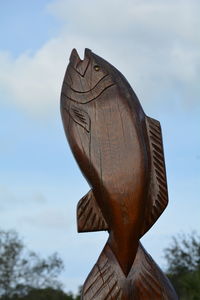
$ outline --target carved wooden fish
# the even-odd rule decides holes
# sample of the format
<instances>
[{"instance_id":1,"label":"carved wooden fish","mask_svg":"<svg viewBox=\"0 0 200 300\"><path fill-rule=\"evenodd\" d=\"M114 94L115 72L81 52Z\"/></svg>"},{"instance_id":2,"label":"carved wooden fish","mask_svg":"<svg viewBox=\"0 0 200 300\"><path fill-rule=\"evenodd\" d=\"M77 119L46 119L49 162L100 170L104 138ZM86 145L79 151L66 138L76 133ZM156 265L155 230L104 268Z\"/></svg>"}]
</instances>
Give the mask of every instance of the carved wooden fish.
<instances>
[{"instance_id":1,"label":"carved wooden fish","mask_svg":"<svg viewBox=\"0 0 200 300\"><path fill-rule=\"evenodd\" d=\"M104 230L108 230L109 236L107 243L97 263L91 272L84 286L82 299L176 299L173 289L170 284L140 244L139 240L150 227L154 224L165 208L168 201L166 177L161 130L159 122L146 116L136 95L123 75L109 63L88 49L85 50L85 56L82 61L75 49L71 52L70 61L64 78L61 95L61 113L65 131L68 141L75 158L91 189L79 202L77 211L78 231L82 232ZM147 282L152 281L149 289ZM146 282L142 277L146 275ZM165 291L167 285L168 292Z\"/></svg>"}]
</instances>

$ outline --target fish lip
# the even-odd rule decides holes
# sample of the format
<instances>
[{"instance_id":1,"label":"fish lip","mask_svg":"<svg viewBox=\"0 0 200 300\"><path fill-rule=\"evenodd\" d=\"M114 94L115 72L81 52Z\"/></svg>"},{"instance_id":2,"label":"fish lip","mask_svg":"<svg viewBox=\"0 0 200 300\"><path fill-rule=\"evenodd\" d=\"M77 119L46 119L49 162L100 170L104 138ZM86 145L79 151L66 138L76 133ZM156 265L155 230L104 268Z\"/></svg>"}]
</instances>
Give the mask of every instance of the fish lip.
<instances>
[{"instance_id":1,"label":"fish lip","mask_svg":"<svg viewBox=\"0 0 200 300\"><path fill-rule=\"evenodd\" d=\"M86 48L85 49L84 56L84 60L87 59L89 59L91 57L92 51L90 49Z\"/></svg>"},{"instance_id":2,"label":"fish lip","mask_svg":"<svg viewBox=\"0 0 200 300\"><path fill-rule=\"evenodd\" d=\"M80 76L84 77L85 74L89 65L91 58L92 52L91 50L87 48L85 49L84 58L83 60L80 58L78 53L76 49L74 48L71 53L69 60L69 66L77 72Z\"/></svg>"},{"instance_id":3,"label":"fish lip","mask_svg":"<svg viewBox=\"0 0 200 300\"><path fill-rule=\"evenodd\" d=\"M86 48L85 47L84 58L82 61L76 49L74 48L71 53L70 58L69 60L71 65L76 68L79 63L89 59L91 56L92 51L90 49Z\"/></svg>"},{"instance_id":4,"label":"fish lip","mask_svg":"<svg viewBox=\"0 0 200 300\"><path fill-rule=\"evenodd\" d=\"M75 67L77 66L77 65L81 60L78 53L76 49L74 48L71 53L70 58L69 60L71 65Z\"/></svg>"}]
</instances>

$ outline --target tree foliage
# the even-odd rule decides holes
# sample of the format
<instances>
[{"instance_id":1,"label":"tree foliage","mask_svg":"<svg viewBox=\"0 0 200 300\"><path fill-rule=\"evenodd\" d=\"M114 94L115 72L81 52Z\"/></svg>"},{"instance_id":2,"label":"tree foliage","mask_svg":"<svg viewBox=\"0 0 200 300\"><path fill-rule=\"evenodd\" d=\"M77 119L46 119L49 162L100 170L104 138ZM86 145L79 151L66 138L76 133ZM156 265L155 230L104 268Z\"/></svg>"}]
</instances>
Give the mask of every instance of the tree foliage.
<instances>
[{"instance_id":1,"label":"tree foliage","mask_svg":"<svg viewBox=\"0 0 200 300\"><path fill-rule=\"evenodd\" d=\"M51 300L80 300L80 296L79 295L75 296L70 292L68 293L63 292L62 290L49 288L44 288L46 289L34 289L30 290L28 294L24 296L16 295L14 295L7 300L11 300ZM1 300L4 300L2 297Z\"/></svg>"},{"instance_id":2,"label":"tree foliage","mask_svg":"<svg viewBox=\"0 0 200 300\"><path fill-rule=\"evenodd\" d=\"M168 268L167 269L167 273L177 292L181 300L200 300L200 236L195 233L188 235L180 235L177 237L173 237L172 243L165 251L165 257L167 261Z\"/></svg>"},{"instance_id":3,"label":"tree foliage","mask_svg":"<svg viewBox=\"0 0 200 300\"><path fill-rule=\"evenodd\" d=\"M71 293L66 293L61 290L61 285L58 280L58 276L63 269L63 263L56 253L45 259L42 258L34 252L28 251L15 231L6 231L0 230L0 299L5 300L80 300L80 288L79 293L76 297ZM173 237L171 245L165 249L165 256L167 263L167 274L175 288L181 300L200 300L200 236L195 233L188 235L180 235L177 237Z\"/></svg>"},{"instance_id":4,"label":"tree foliage","mask_svg":"<svg viewBox=\"0 0 200 300\"><path fill-rule=\"evenodd\" d=\"M25 296L32 290L44 289L50 287L56 289L60 289L61 285L57 278L63 268L63 263L56 253L50 256L46 259L41 258L34 252L28 251L21 240L18 235L15 231L6 231L0 230L0 296L3 299L9 299L12 297L16 297L12 299L17 299L18 296Z\"/></svg>"}]
</instances>

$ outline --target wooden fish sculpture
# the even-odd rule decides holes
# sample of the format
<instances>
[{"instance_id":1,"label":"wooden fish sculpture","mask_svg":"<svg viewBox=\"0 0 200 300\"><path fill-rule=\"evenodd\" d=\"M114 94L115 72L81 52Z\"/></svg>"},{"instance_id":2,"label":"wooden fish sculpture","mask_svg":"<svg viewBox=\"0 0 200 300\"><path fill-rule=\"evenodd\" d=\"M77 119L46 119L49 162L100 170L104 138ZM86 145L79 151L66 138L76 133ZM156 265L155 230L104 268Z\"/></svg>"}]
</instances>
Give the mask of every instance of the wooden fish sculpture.
<instances>
[{"instance_id":1,"label":"wooden fish sculpture","mask_svg":"<svg viewBox=\"0 0 200 300\"><path fill-rule=\"evenodd\" d=\"M81 60L75 48L71 54L69 64L64 78L61 95L61 113L66 136L74 156L91 189L78 203L77 214L78 232L85 232L107 230L109 234L108 240L97 262L90 273L83 287L82 294L82 299L89 300L99 299L104 300L111 299L158 300L177 299L174 289L168 280L140 243L140 239L151 227L163 212L168 202L166 176L160 123L156 120L146 116L136 95L123 75L109 63L88 49L85 50L85 58Z\"/></svg>"}]
</instances>

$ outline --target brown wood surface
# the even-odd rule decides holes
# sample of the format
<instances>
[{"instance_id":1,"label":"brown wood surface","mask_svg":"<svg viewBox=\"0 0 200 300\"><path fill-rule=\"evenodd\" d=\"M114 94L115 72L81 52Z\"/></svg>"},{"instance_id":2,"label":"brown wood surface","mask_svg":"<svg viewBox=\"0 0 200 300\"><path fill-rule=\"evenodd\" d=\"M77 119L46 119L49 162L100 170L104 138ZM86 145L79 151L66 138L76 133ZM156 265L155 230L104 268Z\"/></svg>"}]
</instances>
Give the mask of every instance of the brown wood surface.
<instances>
[{"instance_id":1,"label":"brown wood surface","mask_svg":"<svg viewBox=\"0 0 200 300\"><path fill-rule=\"evenodd\" d=\"M75 48L70 57L70 62L67 68L63 83L61 95L61 113L65 131L69 144L76 160L91 189L78 203L77 214L78 232L86 232L104 230L109 231L109 238L97 262L88 277L83 287L82 296L84 300L100 299L147 300L168 299L173 300L178 298L169 281L152 259L143 248L139 240L151 227L162 213L167 205L168 198L161 129L158 121L146 116L134 92L122 74L105 60L86 49L84 60L80 59Z\"/></svg>"}]
</instances>

